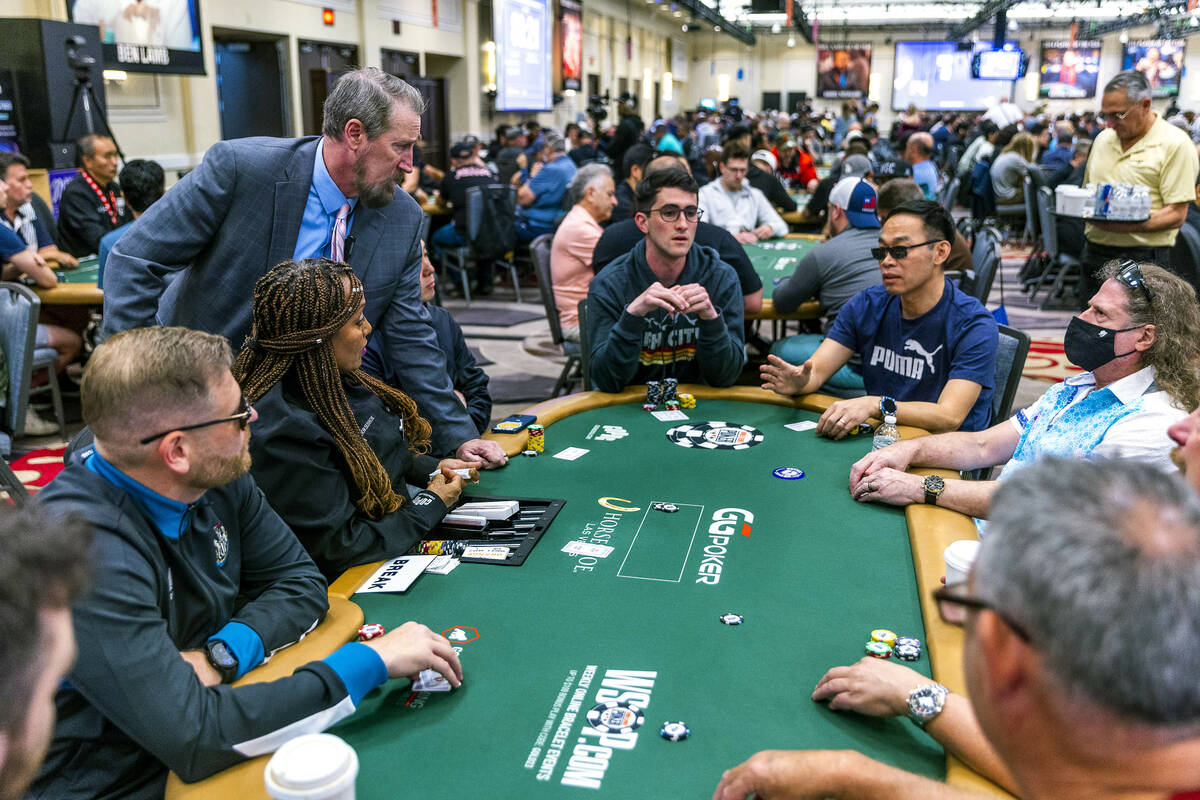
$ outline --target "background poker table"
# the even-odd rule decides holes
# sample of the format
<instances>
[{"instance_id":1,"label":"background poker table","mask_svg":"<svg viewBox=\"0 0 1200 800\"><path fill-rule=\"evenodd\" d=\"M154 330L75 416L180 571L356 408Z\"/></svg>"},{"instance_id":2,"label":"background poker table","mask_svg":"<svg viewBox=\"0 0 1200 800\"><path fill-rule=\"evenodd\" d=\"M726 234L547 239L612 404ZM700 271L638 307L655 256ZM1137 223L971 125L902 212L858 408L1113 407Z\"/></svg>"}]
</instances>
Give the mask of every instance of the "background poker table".
<instances>
[{"instance_id":1,"label":"background poker table","mask_svg":"<svg viewBox=\"0 0 1200 800\"><path fill-rule=\"evenodd\" d=\"M776 281L792 274L801 258L821 241L821 237L802 234L790 234L786 237L774 239L758 244L747 244L743 246L763 284L763 305L761 311L749 318L754 319L778 321L819 319L819 303L814 300L801 304L795 311L788 314L777 313L772 298ZM778 324L774 324L772 338L778 338L785 332Z\"/></svg>"},{"instance_id":2,"label":"background poker table","mask_svg":"<svg viewBox=\"0 0 1200 800\"><path fill-rule=\"evenodd\" d=\"M97 256L80 259L78 269L64 269L54 264L54 270L60 284L52 289L34 288L43 304L85 305L100 305L103 301L103 292L97 284L99 270Z\"/></svg>"},{"instance_id":3,"label":"background poker table","mask_svg":"<svg viewBox=\"0 0 1200 800\"><path fill-rule=\"evenodd\" d=\"M752 426L765 436L759 445L740 450L678 446L664 435L680 422L660 422L639 407L644 391L577 394L530 409L546 427L546 454L537 458L515 457L504 470L484 474L474 494L561 498L567 502L522 567L464 563L448 575L423 575L405 595L352 594L377 565L353 568L330 587L338 609L349 598L368 620L392 628L412 618L448 634L458 628L465 686L451 694L412 694L407 681L392 681L366 697L354 715L331 730L354 746L361 762L357 798L428 797L588 797L595 787L608 796L709 797L724 770L765 748L851 748L908 770L978 788L989 784L943 756L941 749L904 719L876 720L831 711L808 696L825 669L858 660L872 628L885 627L926 640L926 651L915 667L961 692L961 631L943 624L924 603L942 572L941 553L948 541L974 536L969 519L939 508L897 509L853 502L846 489L849 466L871 447L867 436L836 442L784 428L785 423L814 419L830 399L812 396L803 404L746 386L728 391L686 386L699 398L687 424L715 421ZM641 694L646 723L633 734L604 739L586 723L586 711L605 698L605 687ZM172 778L167 797L262 797L263 757L189 787ZM561 548L574 539L607 544L614 550L605 558L572 556ZM663 721L684 721L691 737L676 744L657 735ZM524 449L526 433L495 436L512 455ZM807 477L789 482L771 476L780 465L802 468ZM590 451L574 462L552 457L569 446ZM726 611L745 615L745 624L727 627L718 620ZM655 501L675 502L678 514L652 510ZM310 637L289 650L325 654L309 645ZM300 653L285 651L293 662L303 663Z\"/></svg>"}]
</instances>

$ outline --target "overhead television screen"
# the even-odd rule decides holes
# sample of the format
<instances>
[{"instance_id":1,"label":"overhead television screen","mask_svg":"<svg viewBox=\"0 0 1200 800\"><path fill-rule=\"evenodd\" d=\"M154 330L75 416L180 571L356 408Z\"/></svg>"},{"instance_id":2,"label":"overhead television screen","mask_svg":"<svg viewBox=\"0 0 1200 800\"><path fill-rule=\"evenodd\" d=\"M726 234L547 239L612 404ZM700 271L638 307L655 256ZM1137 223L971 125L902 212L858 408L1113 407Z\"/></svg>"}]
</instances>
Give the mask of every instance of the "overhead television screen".
<instances>
[{"instance_id":1,"label":"overhead television screen","mask_svg":"<svg viewBox=\"0 0 1200 800\"><path fill-rule=\"evenodd\" d=\"M1100 56L1100 43L1096 41L1048 41L1042 42L1038 98L1067 99L1093 98L1096 93Z\"/></svg>"},{"instance_id":2,"label":"overhead television screen","mask_svg":"<svg viewBox=\"0 0 1200 800\"><path fill-rule=\"evenodd\" d=\"M818 68L817 91L818 96L824 99L860 99L866 96L869 84L871 59L871 45L867 43L862 44L822 45L818 47L817 70Z\"/></svg>"},{"instance_id":3,"label":"overhead television screen","mask_svg":"<svg viewBox=\"0 0 1200 800\"><path fill-rule=\"evenodd\" d=\"M497 66L497 84L496 111L544 111L552 108L550 84L552 69L551 61L550 14L547 0L493 0L493 29L495 37Z\"/></svg>"},{"instance_id":4,"label":"overhead television screen","mask_svg":"<svg viewBox=\"0 0 1200 800\"><path fill-rule=\"evenodd\" d=\"M896 44L892 101L893 110L902 110L912 106L924 110L984 110L993 106L1002 98L1012 99L1011 84L992 80L972 79L972 61L975 53L992 49L990 43L976 43L972 48L963 48L954 42L932 41L903 41Z\"/></svg>"},{"instance_id":5,"label":"overhead television screen","mask_svg":"<svg viewBox=\"0 0 1200 800\"><path fill-rule=\"evenodd\" d=\"M1125 45L1123 70L1135 69L1145 75L1151 87L1154 97L1178 96L1180 88L1180 81L1183 71L1185 44L1184 40L1152 40L1148 41L1130 42Z\"/></svg>"},{"instance_id":6,"label":"overhead television screen","mask_svg":"<svg viewBox=\"0 0 1200 800\"><path fill-rule=\"evenodd\" d=\"M1013 81L1025 75L1026 60L1024 52L1018 49L984 50L974 56L973 67L973 77L983 80L998 80Z\"/></svg>"},{"instance_id":7,"label":"overhead television screen","mask_svg":"<svg viewBox=\"0 0 1200 800\"><path fill-rule=\"evenodd\" d=\"M200 33L199 0L66 0L69 15L72 22L99 26L105 68L135 72L186 74L205 74L204 59Z\"/></svg>"}]
</instances>

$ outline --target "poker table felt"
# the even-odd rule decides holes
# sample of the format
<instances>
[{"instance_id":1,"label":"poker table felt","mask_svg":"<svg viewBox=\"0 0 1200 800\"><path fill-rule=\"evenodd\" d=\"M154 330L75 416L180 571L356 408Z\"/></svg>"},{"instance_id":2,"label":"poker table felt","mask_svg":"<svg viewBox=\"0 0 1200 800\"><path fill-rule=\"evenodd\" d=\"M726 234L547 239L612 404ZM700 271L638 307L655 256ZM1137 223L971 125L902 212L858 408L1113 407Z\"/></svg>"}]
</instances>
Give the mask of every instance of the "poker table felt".
<instances>
[{"instance_id":1,"label":"poker table felt","mask_svg":"<svg viewBox=\"0 0 1200 800\"><path fill-rule=\"evenodd\" d=\"M97 285L99 270L97 256L80 259L78 268L72 269L55 268L55 273L58 278L59 285L51 289L34 288L43 304L82 305L101 305L103 301L103 291Z\"/></svg>"},{"instance_id":2,"label":"poker table felt","mask_svg":"<svg viewBox=\"0 0 1200 800\"><path fill-rule=\"evenodd\" d=\"M852 748L905 769L993 793L999 791L952 759L905 720L876 720L833 712L808 696L825 669L859 659L871 629L885 627L926 640L926 650L916 668L961 692L961 631L941 622L927 597L942 573L941 552L950 541L975 535L969 519L932 506L901 510L852 502L845 486L849 465L871 447L866 436L835 442L783 428L783 424L815 417L831 399L813 395L802 403L749 387L725 390L686 386L698 396L698 408L686 412L692 423L718 420L752 426L764 434L761 444L742 450L683 448L664 436L677 422L659 422L639 407L644 392L584 393L531 408L546 427L546 454L533 459L516 456L505 469L485 474L472 493L566 499L566 504L522 567L464 564L448 575L425 575L404 595L353 594L376 565L351 569L330 587L331 599L342 612L341 636L349 637L360 617L344 613L344 604L390 629L412 618L448 634L458 627L465 685L454 693L413 695L406 680L394 680L366 697L354 715L331 730L354 746L360 758L358 799L393 798L401 785L405 794L422 797L590 797L592 789L563 784L599 782L604 796L709 797L723 770L766 748ZM600 741L584 719L607 683L643 694L645 722L633 735ZM166 797L262 797L262 757L188 787L172 777ZM270 679L331 650L328 633L318 648L312 635L243 680ZM606 543L615 549L606 558L579 558L560 549L574 538ZM667 742L657 732L666 720L684 721L692 730L686 742ZM524 449L526 433L493 436L513 455ZM804 469L807 477L792 482L771 476L780 465ZM551 457L570 445L590 451L575 462ZM718 616L730 611L745 615L741 626L722 625ZM651 510L654 501L678 503L678 514Z\"/></svg>"}]
</instances>

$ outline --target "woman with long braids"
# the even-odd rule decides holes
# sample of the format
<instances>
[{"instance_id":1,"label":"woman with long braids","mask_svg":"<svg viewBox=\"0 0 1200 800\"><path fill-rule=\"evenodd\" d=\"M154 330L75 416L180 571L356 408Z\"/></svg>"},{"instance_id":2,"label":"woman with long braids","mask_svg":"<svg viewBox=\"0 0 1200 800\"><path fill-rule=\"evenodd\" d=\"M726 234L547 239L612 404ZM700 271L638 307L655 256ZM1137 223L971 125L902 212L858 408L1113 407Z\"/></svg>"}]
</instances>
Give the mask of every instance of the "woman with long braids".
<instances>
[{"instance_id":1,"label":"woman with long braids","mask_svg":"<svg viewBox=\"0 0 1200 800\"><path fill-rule=\"evenodd\" d=\"M440 521L461 494L464 480L452 470L479 467L478 463L428 456L431 429L411 398L359 369L371 326L365 317L362 283L347 265L322 258L280 263L258 280L254 290L252 331L232 370L258 414L251 441L252 473L274 509L288 523L324 574L331 579L352 566L402 554ZM425 488L409 498L405 483Z\"/></svg>"}]
</instances>

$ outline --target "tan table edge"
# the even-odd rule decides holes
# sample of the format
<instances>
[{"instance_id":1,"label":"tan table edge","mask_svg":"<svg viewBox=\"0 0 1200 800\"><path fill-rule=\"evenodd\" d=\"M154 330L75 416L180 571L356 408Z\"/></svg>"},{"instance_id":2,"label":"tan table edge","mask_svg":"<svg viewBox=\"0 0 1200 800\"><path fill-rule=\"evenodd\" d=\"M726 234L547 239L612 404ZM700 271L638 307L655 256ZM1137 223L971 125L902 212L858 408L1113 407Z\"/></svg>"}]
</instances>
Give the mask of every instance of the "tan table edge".
<instances>
[{"instance_id":1,"label":"tan table edge","mask_svg":"<svg viewBox=\"0 0 1200 800\"><path fill-rule=\"evenodd\" d=\"M47 289L36 287L32 287L43 305L103 305L103 291L96 284L86 283L61 283L55 287Z\"/></svg>"}]
</instances>

